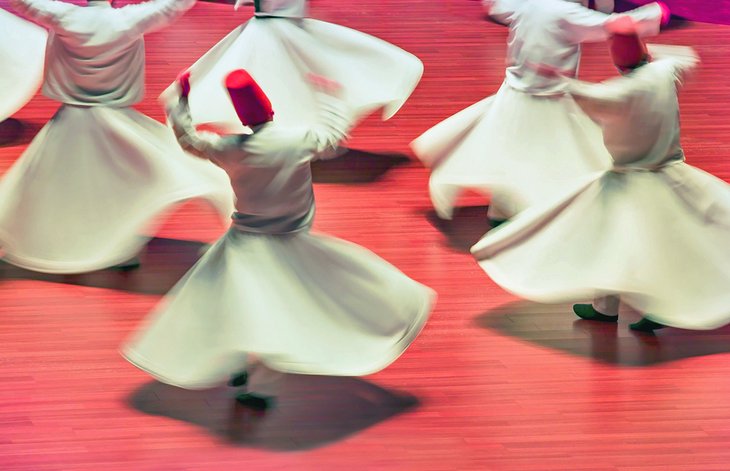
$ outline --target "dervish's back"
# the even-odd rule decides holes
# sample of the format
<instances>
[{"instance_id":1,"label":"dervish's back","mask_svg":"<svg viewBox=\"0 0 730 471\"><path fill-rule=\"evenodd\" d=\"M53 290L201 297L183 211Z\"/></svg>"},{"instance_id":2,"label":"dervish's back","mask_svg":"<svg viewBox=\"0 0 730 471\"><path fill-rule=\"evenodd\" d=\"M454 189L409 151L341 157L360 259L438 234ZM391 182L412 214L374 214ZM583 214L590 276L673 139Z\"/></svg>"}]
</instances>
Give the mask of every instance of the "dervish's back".
<instances>
[{"instance_id":1,"label":"dervish's back","mask_svg":"<svg viewBox=\"0 0 730 471\"><path fill-rule=\"evenodd\" d=\"M99 105L124 107L138 102L143 98L145 57L143 35L168 24L171 20L192 7L194 0L158 0L116 8L106 1L92 1L86 6L78 6L60 1L38 0L12 0L15 8L49 28L50 32L47 48L43 93L48 97L65 103L89 106Z\"/></svg>"}]
</instances>

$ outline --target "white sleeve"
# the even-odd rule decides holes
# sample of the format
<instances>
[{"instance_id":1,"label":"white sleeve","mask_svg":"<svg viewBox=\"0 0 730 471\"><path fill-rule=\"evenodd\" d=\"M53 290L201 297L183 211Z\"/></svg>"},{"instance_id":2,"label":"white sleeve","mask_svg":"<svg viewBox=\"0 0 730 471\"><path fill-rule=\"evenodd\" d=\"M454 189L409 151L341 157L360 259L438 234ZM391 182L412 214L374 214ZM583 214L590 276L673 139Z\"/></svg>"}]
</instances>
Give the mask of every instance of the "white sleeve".
<instances>
[{"instance_id":1,"label":"white sleeve","mask_svg":"<svg viewBox=\"0 0 730 471\"><path fill-rule=\"evenodd\" d=\"M576 3L564 2L563 9L563 16L558 23L568 42L572 44L578 44L584 42L594 42L606 40L609 36L606 25L613 15L609 15L592 10Z\"/></svg>"},{"instance_id":2,"label":"white sleeve","mask_svg":"<svg viewBox=\"0 0 730 471\"><path fill-rule=\"evenodd\" d=\"M637 34L642 37L657 35L660 30L661 22L663 13L661 8L658 3L654 2L624 13L623 14L631 17L635 22L637 30Z\"/></svg>"},{"instance_id":3,"label":"white sleeve","mask_svg":"<svg viewBox=\"0 0 730 471\"><path fill-rule=\"evenodd\" d=\"M653 35L659 32L662 15L662 11L658 4L654 3L620 14L606 14L588 9L578 4L565 2L565 16L561 19L560 25L568 41L574 44L585 42L595 42L607 40L610 34L607 24L623 15L631 17L635 23L639 36Z\"/></svg>"},{"instance_id":4,"label":"white sleeve","mask_svg":"<svg viewBox=\"0 0 730 471\"><path fill-rule=\"evenodd\" d=\"M518 8L525 0L482 0L483 7L487 15L494 20L505 25L510 25L513 19L513 17Z\"/></svg>"},{"instance_id":5,"label":"white sleeve","mask_svg":"<svg viewBox=\"0 0 730 471\"><path fill-rule=\"evenodd\" d=\"M317 123L307 131L304 140L304 145L313 155L315 159L322 159L334 156L334 152L337 148L340 142L345 139L352 125L351 113L349 113L346 104L339 99L321 92L317 92L317 99L320 111L318 118Z\"/></svg>"},{"instance_id":6,"label":"white sleeve","mask_svg":"<svg viewBox=\"0 0 730 471\"><path fill-rule=\"evenodd\" d=\"M599 83L588 82L575 79L566 79L567 85L566 90L575 97L587 98L605 104L616 104L624 102L627 96L631 94L633 89L632 80L627 77L615 77Z\"/></svg>"},{"instance_id":7,"label":"white sleeve","mask_svg":"<svg viewBox=\"0 0 730 471\"><path fill-rule=\"evenodd\" d=\"M694 49L688 46L648 44L647 46L649 54L653 62L664 63L671 69L676 81L682 82L689 73L696 68L700 61L699 57Z\"/></svg>"},{"instance_id":8,"label":"white sleeve","mask_svg":"<svg viewBox=\"0 0 730 471\"><path fill-rule=\"evenodd\" d=\"M10 3L16 11L46 27L51 28L58 24L60 17L78 7L72 4L60 1L48 0L10 0Z\"/></svg>"},{"instance_id":9,"label":"white sleeve","mask_svg":"<svg viewBox=\"0 0 730 471\"><path fill-rule=\"evenodd\" d=\"M633 95L633 84L624 77L618 77L601 83L592 83L571 79L567 89L583 112L600 125L604 122L612 121L626 113L627 106Z\"/></svg>"},{"instance_id":10,"label":"white sleeve","mask_svg":"<svg viewBox=\"0 0 730 471\"><path fill-rule=\"evenodd\" d=\"M658 61L652 61L651 63L640 67L628 75L615 77L599 83L593 83L572 79L566 79L567 83L566 91L570 93L582 109L594 120L599 122L609 119L620 119L626 113L626 107L638 97L647 94L652 94L663 80L674 79L673 73ZM661 68L667 72L660 72Z\"/></svg>"},{"instance_id":11,"label":"white sleeve","mask_svg":"<svg viewBox=\"0 0 730 471\"><path fill-rule=\"evenodd\" d=\"M615 77L599 83L594 83L573 79L565 79L567 85L566 90L575 97L585 98L603 104L616 104L624 102L634 93L642 93L653 88L657 79L657 74L644 74L641 66L634 72L626 76ZM685 46L663 45L649 44L648 48L651 59L651 63L642 67L655 69L659 68L664 71L659 76L671 74L678 82L681 78L698 65L699 59L693 48Z\"/></svg>"},{"instance_id":12,"label":"white sleeve","mask_svg":"<svg viewBox=\"0 0 730 471\"><path fill-rule=\"evenodd\" d=\"M181 98L176 105L171 107L166 110L169 122L171 126L179 144L183 150L198 157L211 160L217 162L223 154L232 147L238 147L239 141L237 136L221 137L198 133L192 124L192 120L187 99Z\"/></svg>"}]
</instances>

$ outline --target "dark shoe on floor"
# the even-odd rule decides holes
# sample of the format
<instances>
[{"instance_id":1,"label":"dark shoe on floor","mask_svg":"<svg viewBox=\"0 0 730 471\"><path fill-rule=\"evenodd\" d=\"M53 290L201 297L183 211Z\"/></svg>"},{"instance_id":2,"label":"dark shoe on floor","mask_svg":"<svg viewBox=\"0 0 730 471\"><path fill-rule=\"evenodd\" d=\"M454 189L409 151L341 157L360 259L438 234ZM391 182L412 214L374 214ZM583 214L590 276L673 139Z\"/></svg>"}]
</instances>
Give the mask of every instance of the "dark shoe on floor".
<instances>
[{"instance_id":1,"label":"dark shoe on floor","mask_svg":"<svg viewBox=\"0 0 730 471\"><path fill-rule=\"evenodd\" d=\"M245 371L231 376L228 385L232 387L237 387L246 386L248 379L248 373Z\"/></svg>"},{"instance_id":2,"label":"dark shoe on floor","mask_svg":"<svg viewBox=\"0 0 730 471\"><path fill-rule=\"evenodd\" d=\"M488 218L488 222L491 228L493 229L509 221L507 220L509 219L496 219Z\"/></svg>"},{"instance_id":3,"label":"dark shoe on floor","mask_svg":"<svg viewBox=\"0 0 730 471\"><path fill-rule=\"evenodd\" d=\"M591 304L573 304L573 310L576 315L582 319L586 320L606 322L617 322L619 316L609 316L601 313L595 310Z\"/></svg>"},{"instance_id":4,"label":"dark shoe on floor","mask_svg":"<svg viewBox=\"0 0 730 471\"><path fill-rule=\"evenodd\" d=\"M274 397L267 397L249 393L243 393L236 396L237 403L252 409L261 411L266 410L273 406L274 402Z\"/></svg>"},{"instance_id":5,"label":"dark shoe on floor","mask_svg":"<svg viewBox=\"0 0 730 471\"><path fill-rule=\"evenodd\" d=\"M138 257L134 257L126 261L112 267L111 268L115 270L124 271L129 271L137 269L142 265Z\"/></svg>"},{"instance_id":6,"label":"dark shoe on floor","mask_svg":"<svg viewBox=\"0 0 730 471\"><path fill-rule=\"evenodd\" d=\"M629 327L632 330L642 332L652 332L655 330L660 329L666 327L665 325L652 321L646 318L642 318L641 320L635 323L630 324Z\"/></svg>"}]
</instances>

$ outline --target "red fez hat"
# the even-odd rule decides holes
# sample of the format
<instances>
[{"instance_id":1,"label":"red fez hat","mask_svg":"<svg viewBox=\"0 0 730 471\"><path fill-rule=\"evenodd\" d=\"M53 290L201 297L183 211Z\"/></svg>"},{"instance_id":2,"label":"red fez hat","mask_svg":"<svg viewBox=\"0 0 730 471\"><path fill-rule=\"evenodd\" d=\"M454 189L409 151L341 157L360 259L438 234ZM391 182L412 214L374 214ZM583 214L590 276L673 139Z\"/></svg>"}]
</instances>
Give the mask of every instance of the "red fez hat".
<instances>
[{"instance_id":1,"label":"red fez hat","mask_svg":"<svg viewBox=\"0 0 730 471\"><path fill-rule=\"evenodd\" d=\"M611 56L616 67L623 70L632 69L641 65L647 61L649 57L646 46L642 40L635 34L616 34L611 37L610 50Z\"/></svg>"},{"instance_id":2,"label":"red fez hat","mask_svg":"<svg viewBox=\"0 0 730 471\"><path fill-rule=\"evenodd\" d=\"M241 122L246 126L253 126L267 122L272 120L274 113L270 101L264 92L248 72L242 69L232 71L228 74L225 80L225 84L236 112Z\"/></svg>"}]
</instances>

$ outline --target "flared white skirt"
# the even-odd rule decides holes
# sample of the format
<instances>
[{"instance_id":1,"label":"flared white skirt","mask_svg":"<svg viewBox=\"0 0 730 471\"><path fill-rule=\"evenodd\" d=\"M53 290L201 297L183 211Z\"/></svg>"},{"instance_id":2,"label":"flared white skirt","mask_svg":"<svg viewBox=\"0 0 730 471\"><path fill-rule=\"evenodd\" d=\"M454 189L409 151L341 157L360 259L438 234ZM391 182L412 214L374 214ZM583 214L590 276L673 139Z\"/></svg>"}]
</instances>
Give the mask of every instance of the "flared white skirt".
<instances>
[{"instance_id":1,"label":"flared white skirt","mask_svg":"<svg viewBox=\"0 0 730 471\"><path fill-rule=\"evenodd\" d=\"M292 125L311 123L317 118L317 103L313 86L306 79L307 73L316 73L342 84L341 97L349 106L357 119L382 107L384 120L394 115L410 95L419 81L423 71L423 65L417 57L387 42L349 28L312 19L254 18L231 32L191 67L191 92L189 100L194 124L213 123L222 129L234 130L242 128L223 83L227 74L234 69L244 68L257 80L271 101L277 122ZM162 100L167 102L177 95L176 87L172 86L162 94Z\"/></svg>"},{"instance_id":2,"label":"flared white skirt","mask_svg":"<svg viewBox=\"0 0 730 471\"><path fill-rule=\"evenodd\" d=\"M541 302L565 302L619 293L621 300L652 319L665 325L694 329L711 329L730 322L730 188L724 181L684 163L676 163L656 172L636 171L625 173L609 172L588 178L553 202L529 209L509 223L490 232L471 249L484 271L498 284L521 297Z\"/></svg>"},{"instance_id":3,"label":"flared white skirt","mask_svg":"<svg viewBox=\"0 0 730 471\"><path fill-rule=\"evenodd\" d=\"M184 388L195 389L217 385L246 368L246 356L251 354L271 369L292 373L351 376L373 373L393 362L414 340L428 318L435 296L432 290L409 278L392 265L364 248L335 238L303 232L276 236L246 233L233 228L213 246L173 289L146 323L122 350L123 355L131 362L163 382Z\"/></svg>"},{"instance_id":4,"label":"flared white skirt","mask_svg":"<svg viewBox=\"0 0 730 471\"><path fill-rule=\"evenodd\" d=\"M611 158L603 143L601 130L578 106L570 96L535 96L520 92L504 83L497 93L461 111L427 131L410 144L417 157L432 169L429 185L430 196L435 209L441 218L450 218L459 195L468 189L492 196L500 205L499 211L508 217L561 192L566 185L585 175L610 168Z\"/></svg>"},{"instance_id":5,"label":"flared white skirt","mask_svg":"<svg viewBox=\"0 0 730 471\"><path fill-rule=\"evenodd\" d=\"M233 211L233 196L230 181L224 171L209 162L182 152L170 128L132 109L62 106L31 143L26 150L0 181L0 246L7 261L30 270L53 273L78 273L104 268L124 261L134 256L148 240L141 233L151 230L157 216L172 204L191 198L206 198L227 219Z\"/></svg>"},{"instance_id":6,"label":"flared white skirt","mask_svg":"<svg viewBox=\"0 0 730 471\"><path fill-rule=\"evenodd\" d=\"M2 36L0 43L0 66L2 70L0 74L0 122L11 116L28 102L35 94L40 86L42 81L47 35L46 30L20 18L0 8L0 29Z\"/></svg>"}]
</instances>

